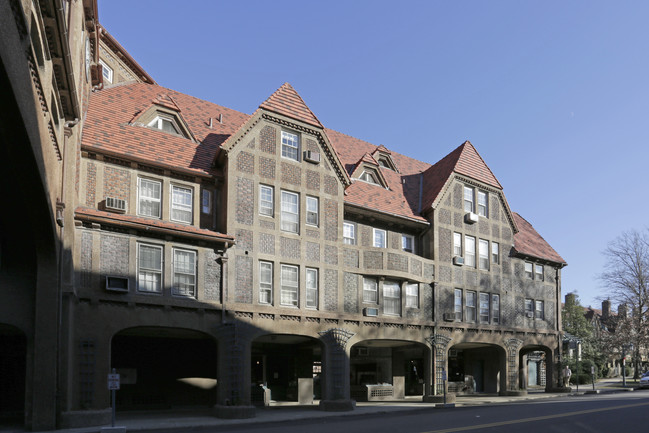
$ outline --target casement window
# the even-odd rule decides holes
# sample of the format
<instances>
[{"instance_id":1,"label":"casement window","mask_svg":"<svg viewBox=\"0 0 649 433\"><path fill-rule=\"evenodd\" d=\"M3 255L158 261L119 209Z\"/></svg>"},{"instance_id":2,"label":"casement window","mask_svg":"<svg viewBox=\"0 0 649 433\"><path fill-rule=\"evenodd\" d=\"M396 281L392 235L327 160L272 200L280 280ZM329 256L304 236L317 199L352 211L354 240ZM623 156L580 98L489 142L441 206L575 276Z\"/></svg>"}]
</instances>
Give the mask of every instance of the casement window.
<instances>
[{"instance_id":1,"label":"casement window","mask_svg":"<svg viewBox=\"0 0 649 433\"><path fill-rule=\"evenodd\" d=\"M478 215L486 217L488 217L488 196L487 192L483 191L478 191Z\"/></svg>"},{"instance_id":2,"label":"casement window","mask_svg":"<svg viewBox=\"0 0 649 433\"><path fill-rule=\"evenodd\" d=\"M457 257L461 257L462 255L462 235L459 233L454 233L453 250L453 255Z\"/></svg>"},{"instance_id":3,"label":"casement window","mask_svg":"<svg viewBox=\"0 0 649 433\"><path fill-rule=\"evenodd\" d=\"M318 270L314 268L306 268L306 307L309 308L317 309L318 305Z\"/></svg>"},{"instance_id":4,"label":"casement window","mask_svg":"<svg viewBox=\"0 0 649 433\"><path fill-rule=\"evenodd\" d=\"M281 131L282 153L282 157L294 160L299 161L300 146L299 137L297 134L292 133L285 131Z\"/></svg>"},{"instance_id":5,"label":"casement window","mask_svg":"<svg viewBox=\"0 0 649 433\"><path fill-rule=\"evenodd\" d=\"M489 245L488 241L480 239L479 242L479 269L484 270L489 270Z\"/></svg>"},{"instance_id":6,"label":"casement window","mask_svg":"<svg viewBox=\"0 0 649 433\"><path fill-rule=\"evenodd\" d=\"M475 291L466 291L466 322L476 322L476 309L477 295Z\"/></svg>"},{"instance_id":7,"label":"casement window","mask_svg":"<svg viewBox=\"0 0 649 433\"><path fill-rule=\"evenodd\" d=\"M529 279L533 279L533 264L529 262L525 262L524 267L525 273L525 277Z\"/></svg>"},{"instance_id":8,"label":"casement window","mask_svg":"<svg viewBox=\"0 0 649 433\"><path fill-rule=\"evenodd\" d=\"M190 224L192 223L192 189L175 185L171 185L171 220L174 221Z\"/></svg>"},{"instance_id":9,"label":"casement window","mask_svg":"<svg viewBox=\"0 0 649 433\"><path fill-rule=\"evenodd\" d=\"M113 69L109 66L102 60L100 58L99 62L102 67L102 74L104 79L108 84L112 84L113 82ZM63 2L64 4L67 2Z\"/></svg>"},{"instance_id":10,"label":"casement window","mask_svg":"<svg viewBox=\"0 0 649 433\"><path fill-rule=\"evenodd\" d=\"M203 214L211 214L212 212L212 191L207 189L203 189L202 191L201 202L201 209Z\"/></svg>"},{"instance_id":11,"label":"casement window","mask_svg":"<svg viewBox=\"0 0 649 433\"><path fill-rule=\"evenodd\" d=\"M294 233L299 233L299 197L297 193L282 191L281 194L281 230Z\"/></svg>"},{"instance_id":12,"label":"casement window","mask_svg":"<svg viewBox=\"0 0 649 433\"><path fill-rule=\"evenodd\" d=\"M194 297L196 296L196 253L195 251L173 248L173 279L172 294L177 296Z\"/></svg>"},{"instance_id":13,"label":"casement window","mask_svg":"<svg viewBox=\"0 0 649 433\"><path fill-rule=\"evenodd\" d=\"M162 184L161 182L143 178L138 178L138 215L142 216L160 218L161 216L161 198Z\"/></svg>"},{"instance_id":14,"label":"casement window","mask_svg":"<svg viewBox=\"0 0 649 433\"><path fill-rule=\"evenodd\" d=\"M373 246L375 247L382 248L386 248L386 241L387 235L385 230L373 228Z\"/></svg>"},{"instance_id":15,"label":"casement window","mask_svg":"<svg viewBox=\"0 0 649 433\"><path fill-rule=\"evenodd\" d=\"M162 246L138 243L137 255L138 273L138 291L150 293L162 293L162 268L163 262L162 258L163 250Z\"/></svg>"},{"instance_id":16,"label":"casement window","mask_svg":"<svg viewBox=\"0 0 649 433\"><path fill-rule=\"evenodd\" d=\"M344 222L343 225L343 240L344 244L348 244L352 245L356 244L356 225L353 223L348 222Z\"/></svg>"},{"instance_id":17,"label":"casement window","mask_svg":"<svg viewBox=\"0 0 649 433\"><path fill-rule=\"evenodd\" d=\"M419 308L419 284L415 283L405 285L406 291L406 308Z\"/></svg>"},{"instance_id":18,"label":"casement window","mask_svg":"<svg viewBox=\"0 0 649 433\"><path fill-rule=\"evenodd\" d=\"M536 264L535 267L535 279L539 281L543 281L544 279L544 269L543 265L540 265Z\"/></svg>"},{"instance_id":19,"label":"casement window","mask_svg":"<svg viewBox=\"0 0 649 433\"><path fill-rule=\"evenodd\" d=\"M400 283L393 281L383 281L383 310L384 314L391 315L401 315L401 292Z\"/></svg>"},{"instance_id":20,"label":"casement window","mask_svg":"<svg viewBox=\"0 0 649 433\"><path fill-rule=\"evenodd\" d=\"M479 293L479 319L480 323L489 323L490 303L490 297L488 293Z\"/></svg>"},{"instance_id":21,"label":"casement window","mask_svg":"<svg viewBox=\"0 0 649 433\"><path fill-rule=\"evenodd\" d=\"M359 178L363 181L364 181L368 183L379 185L379 182L376 175L373 171L369 171L367 170L363 172Z\"/></svg>"},{"instance_id":22,"label":"casement window","mask_svg":"<svg viewBox=\"0 0 649 433\"><path fill-rule=\"evenodd\" d=\"M306 196L306 224L312 225L317 227L319 223L319 201L317 197Z\"/></svg>"},{"instance_id":23,"label":"casement window","mask_svg":"<svg viewBox=\"0 0 649 433\"><path fill-rule=\"evenodd\" d=\"M476 247L475 242L475 237L469 236L465 236L465 265L471 267L475 267L476 263L475 262Z\"/></svg>"},{"instance_id":24,"label":"casement window","mask_svg":"<svg viewBox=\"0 0 649 433\"><path fill-rule=\"evenodd\" d=\"M535 308L534 317L537 319L544 319L544 301L538 300L536 301L535 302Z\"/></svg>"},{"instance_id":25,"label":"casement window","mask_svg":"<svg viewBox=\"0 0 649 433\"><path fill-rule=\"evenodd\" d=\"M495 264L499 264L500 256L499 245L500 244L496 242L492 242L491 247L491 251L492 263Z\"/></svg>"},{"instance_id":26,"label":"casement window","mask_svg":"<svg viewBox=\"0 0 649 433\"><path fill-rule=\"evenodd\" d=\"M287 306L293 306L297 308L299 299L299 270L297 266L289 265L281 265L281 291L280 295L281 299L281 304Z\"/></svg>"},{"instance_id":27,"label":"casement window","mask_svg":"<svg viewBox=\"0 0 649 433\"><path fill-rule=\"evenodd\" d=\"M492 323L496 324L500 323L500 298L498 294L492 294L491 297L491 307Z\"/></svg>"},{"instance_id":28,"label":"casement window","mask_svg":"<svg viewBox=\"0 0 649 433\"><path fill-rule=\"evenodd\" d=\"M180 131L172 118L162 115L158 115L147 125L148 127L160 130L164 132L180 135Z\"/></svg>"},{"instance_id":29,"label":"casement window","mask_svg":"<svg viewBox=\"0 0 649 433\"><path fill-rule=\"evenodd\" d=\"M410 235L403 234L402 237L402 250L408 252L413 253L414 251L414 237Z\"/></svg>"},{"instance_id":30,"label":"casement window","mask_svg":"<svg viewBox=\"0 0 649 433\"><path fill-rule=\"evenodd\" d=\"M260 185L259 194L259 214L272 217L274 214L274 190L272 186Z\"/></svg>"},{"instance_id":31,"label":"casement window","mask_svg":"<svg viewBox=\"0 0 649 433\"><path fill-rule=\"evenodd\" d=\"M259 263L259 304L273 304L273 262L261 261Z\"/></svg>"},{"instance_id":32,"label":"casement window","mask_svg":"<svg viewBox=\"0 0 649 433\"><path fill-rule=\"evenodd\" d=\"M378 287L377 280L372 278L363 278L363 302L367 303L378 304Z\"/></svg>"},{"instance_id":33,"label":"casement window","mask_svg":"<svg viewBox=\"0 0 649 433\"><path fill-rule=\"evenodd\" d=\"M464 187L464 211L467 212L475 212L474 189L473 187L465 186Z\"/></svg>"},{"instance_id":34,"label":"casement window","mask_svg":"<svg viewBox=\"0 0 649 433\"><path fill-rule=\"evenodd\" d=\"M530 318L533 317L534 309L534 301L531 299L525 299L525 310L526 316Z\"/></svg>"},{"instance_id":35,"label":"casement window","mask_svg":"<svg viewBox=\"0 0 649 433\"><path fill-rule=\"evenodd\" d=\"M463 301L462 290L460 289L455 289L454 292L454 306L455 320L460 321L464 320L463 319Z\"/></svg>"}]
</instances>

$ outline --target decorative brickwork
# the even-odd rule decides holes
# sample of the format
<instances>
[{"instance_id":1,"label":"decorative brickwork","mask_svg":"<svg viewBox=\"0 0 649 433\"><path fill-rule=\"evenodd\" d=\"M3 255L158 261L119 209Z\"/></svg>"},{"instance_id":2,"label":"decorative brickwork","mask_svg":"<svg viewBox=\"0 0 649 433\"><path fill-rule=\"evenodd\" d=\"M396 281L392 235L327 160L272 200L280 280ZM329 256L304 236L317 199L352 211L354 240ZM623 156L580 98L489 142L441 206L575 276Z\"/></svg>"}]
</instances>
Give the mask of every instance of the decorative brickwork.
<instances>
[{"instance_id":1,"label":"decorative brickwork","mask_svg":"<svg viewBox=\"0 0 649 433\"><path fill-rule=\"evenodd\" d=\"M478 229L480 234L485 236L489 236L490 234L490 227L489 220L485 218L481 217L480 218L478 224Z\"/></svg>"},{"instance_id":2,"label":"decorative brickwork","mask_svg":"<svg viewBox=\"0 0 649 433\"><path fill-rule=\"evenodd\" d=\"M320 149L316 141L312 139L307 139L305 140L306 144L306 150L312 151L314 152L318 152L321 150Z\"/></svg>"},{"instance_id":3,"label":"decorative brickwork","mask_svg":"<svg viewBox=\"0 0 649 433\"><path fill-rule=\"evenodd\" d=\"M478 278L479 276L479 286L481 291L491 291L492 281L492 280L489 274L485 273L479 273Z\"/></svg>"},{"instance_id":4,"label":"decorative brickwork","mask_svg":"<svg viewBox=\"0 0 649 433\"><path fill-rule=\"evenodd\" d=\"M237 241L236 246L237 249L242 250L253 251L253 233L251 230L241 229L237 229L235 237Z\"/></svg>"},{"instance_id":5,"label":"decorative brickwork","mask_svg":"<svg viewBox=\"0 0 649 433\"><path fill-rule=\"evenodd\" d=\"M205 250L205 270L204 275L205 281L204 296L205 300L216 301L220 301L221 273L221 265L219 262L219 256L213 250Z\"/></svg>"},{"instance_id":6,"label":"decorative brickwork","mask_svg":"<svg viewBox=\"0 0 649 433\"><path fill-rule=\"evenodd\" d=\"M323 212L324 226L325 231L324 235L326 240L330 241L334 241L338 240L339 221L338 218L338 202L334 200L326 199L324 201L324 208Z\"/></svg>"},{"instance_id":7,"label":"decorative brickwork","mask_svg":"<svg viewBox=\"0 0 649 433\"><path fill-rule=\"evenodd\" d=\"M253 139L248 143L247 148L250 149L255 149L255 138L251 138Z\"/></svg>"},{"instance_id":8,"label":"decorative brickwork","mask_svg":"<svg viewBox=\"0 0 649 433\"><path fill-rule=\"evenodd\" d=\"M329 175L325 175L324 178L324 192L331 195L337 196L338 194L338 182L336 178L336 177Z\"/></svg>"},{"instance_id":9,"label":"decorative brickwork","mask_svg":"<svg viewBox=\"0 0 649 433\"><path fill-rule=\"evenodd\" d=\"M464 271L460 268L455 268L453 273L454 277L453 282L455 285L462 286L464 283Z\"/></svg>"},{"instance_id":10,"label":"decorative brickwork","mask_svg":"<svg viewBox=\"0 0 649 433\"><path fill-rule=\"evenodd\" d=\"M259 156L259 175L262 177L275 180L276 176L276 161L262 156Z\"/></svg>"},{"instance_id":11,"label":"decorative brickwork","mask_svg":"<svg viewBox=\"0 0 649 433\"><path fill-rule=\"evenodd\" d=\"M241 172L245 173L254 174L255 171L254 166L254 155L248 152L240 152L237 157L237 169Z\"/></svg>"},{"instance_id":12,"label":"decorative brickwork","mask_svg":"<svg viewBox=\"0 0 649 433\"><path fill-rule=\"evenodd\" d=\"M360 241L361 246L366 247L370 247L372 244L372 231L371 227L363 225L359 225L360 239L361 243Z\"/></svg>"},{"instance_id":13,"label":"decorative brickwork","mask_svg":"<svg viewBox=\"0 0 649 433\"><path fill-rule=\"evenodd\" d=\"M272 221L265 219L261 219L259 222L259 226L260 228L274 230L275 228L275 223Z\"/></svg>"},{"instance_id":14,"label":"decorative brickwork","mask_svg":"<svg viewBox=\"0 0 649 433\"><path fill-rule=\"evenodd\" d=\"M453 186L453 208L462 210L464 209L463 204L463 185L459 183L455 183Z\"/></svg>"},{"instance_id":15,"label":"decorative brickwork","mask_svg":"<svg viewBox=\"0 0 649 433\"><path fill-rule=\"evenodd\" d=\"M259 233L259 242L260 252L264 254L268 254L275 255L275 236L271 234L263 233Z\"/></svg>"},{"instance_id":16,"label":"decorative brickwork","mask_svg":"<svg viewBox=\"0 0 649 433\"><path fill-rule=\"evenodd\" d=\"M400 254L392 253L388 252L387 257L387 269L395 271L406 272L408 271L408 258L404 254Z\"/></svg>"},{"instance_id":17,"label":"decorative brickwork","mask_svg":"<svg viewBox=\"0 0 649 433\"><path fill-rule=\"evenodd\" d=\"M252 302L253 263L252 258L247 256L236 256L235 266L236 272L235 302L251 304Z\"/></svg>"},{"instance_id":18,"label":"decorative brickwork","mask_svg":"<svg viewBox=\"0 0 649 433\"><path fill-rule=\"evenodd\" d=\"M439 244L439 257L440 261L445 262L450 262L452 258L452 247L453 239L451 230L443 228L439 228L438 231L439 236L438 240Z\"/></svg>"},{"instance_id":19,"label":"decorative brickwork","mask_svg":"<svg viewBox=\"0 0 649 433\"><path fill-rule=\"evenodd\" d=\"M317 230L310 229L306 229L305 232L306 236L308 237L317 239L320 238L320 232Z\"/></svg>"},{"instance_id":20,"label":"decorative brickwork","mask_svg":"<svg viewBox=\"0 0 649 433\"><path fill-rule=\"evenodd\" d=\"M275 154L276 152L277 131L276 128L269 126L264 126L260 133L260 149L265 152Z\"/></svg>"},{"instance_id":21,"label":"decorative brickwork","mask_svg":"<svg viewBox=\"0 0 649 433\"><path fill-rule=\"evenodd\" d=\"M500 220L500 201L497 195L493 194L490 194L490 207L489 211L490 213L490 217L496 221Z\"/></svg>"},{"instance_id":22,"label":"decorative brickwork","mask_svg":"<svg viewBox=\"0 0 649 433\"><path fill-rule=\"evenodd\" d=\"M324 309L327 311L338 311L338 271L333 269L325 269L324 276Z\"/></svg>"},{"instance_id":23,"label":"decorative brickwork","mask_svg":"<svg viewBox=\"0 0 649 433\"><path fill-rule=\"evenodd\" d=\"M470 270L465 272L465 284L471 288L475 288L478 284L478 277L477 272L473 270Z\"/></svg>"},{"instance_id":24,"label":"decorative brickwork","mask_svg":"<svg viewBox=\"0 0 649 433\"><path fill-rule=\"evenodd\" d=\"M389 241L388 245L390 245L390 248L394 249L401 250L402 246L402 236L400 233L390 232L388 230L387 234L388 240Z\"/></svg>"},{"instance_id":25,"label":"decorative brickwork","mask_svg":"<svg viewBox=\"0 0 649 433\"><path fill-rule=\"evenodd\" d=\"M301 168L297 165L293 163L285 162L281 162L281 178L282 182L289 183L297 186L301 186Z\"/></svg>"},{"instance_id":26,"label":"decorative brickwork","mask_svg":"<svg viewBox=\"0 0 649 433\"><path fill-rule=\"evenodd\" d=\"M103 277L107 275L129 277L129 239L125 237L102 234L100 244L100 272Z\"/></svg>"},{"instance_id":27,"label":"decorative brickwork","mask_svg":"<svg viewBox=\"0 0 649 433\"><path fill-rule=\"evenodd\" d=\"M452 214L451 211L445 208L441 208L439 211L439 216L438 216L440 224L446 224L450 225L451 223Z\"/></svg>"},{"instance_id":28,"label":"decorative brickwork","mask_svg":"<svg viewBox=\"0 0 649 433\"><path fill-rule=\"evenodd\" d=\"M343 274L344 282L344 309L345 313L359 313L358 300L358 276L355 274L346 272Z\"/></svg>"},{"instance_id":29,"label":"decorative brickwork","mask_svg":"<svg viewBox=\"0 0 649 433\"><path fill-rule=\"evenodd\" d=\"M280 237L280 254L282 258L295 259L300 259L301 255L300 250L300 239L295 239L283 237Z\"/></svg>"},{"instance_id":30,"label":"decorative brickwork","mask_svg":"<svg viewBox=\"0 0 649 433\"><path fill-rule=\"evenodd\" d=\"M454 212L453 215L453 224L455 228L462 229L463 225L464 225L463 222L464 215L463 214L458 212Z\"/></svg>"},{"instance_id":31,"label":"decorative brickwork","mask_svg":"<svg viewBox=\"0 0 649 433\"><path fill-rule=\"evenodd\" d=\"M88 162L87 166L86 189L86 206L91 207L96 207L96 202L95 198L96 190L96 164L92 162Z\"/></svg>"},{"instance_id":32,"label":"decorative brickwork","mask_svg":"<svg viewBox=\"0 0 649 433\"><path fill-rule=\"evenodd\" d=\"M413 275L420 276L422 275L422 263L421 261L411 257L410 262L410 271Z\"/></svg>"},{"instance_id":33,"label":"decorative brickwork","mask_svg":"<svg viewBox=\"0 0 649 433\"><path fill-rule=\"evenodd\" d=\"M499 224L494 223L493 225L492 223L492 237L496 239L500 238L500 228Z\"/></svg>"},{"instance_id":34,"label":"decorative brickwork","mask_svg":"<svg viewBox=\"0 0 649 433\"><path fill-rule=\"evenodd\" d=\"M320 261L320 244L306 241L306 259L309 261L313 261L317 262Z\"/></svg>"},{"instance_id":35,"label":"decorative brickwork","mask_svg":"<svg viewBox=\"0 0 649 433\"><path fill-rule=\"evenodd\" d=\"M83 231L81 238L81 255L80 259L81 277L81 286L87 288L91 286L92 270L92 256L93 234L87 231Z\"/></svg>"},{"instance_id":36,"label":"decorative brickwork","mask_svg":"<svg viewBox=\"0 0 649 433\"><path fill-rule=\"evenodd\" d=\"M438 278L439 282L447 283L451 283L452 279L452 268L449 266L440 266L439 269L439 274Z\"/></svg>"},{"instance_id":37,"label":"decorative brickwork","mask_svg":"<svg viewBox=\"0 0 649 433\"><path fill-rule=\"evenodd\" d=\"M306 187L311 190L316 190L317 192L320 188L320 175L318 172L311 170L306 169Z\"/></svg>"},{"instance_id":38,"label":"decorative brickwork","mask_svg":"<svg viewBox=\"0 0 649 433\"><path fill-rule=\"evenodd\" d=\"M359 266L359 252L356 250L349 249L345 248L344 250L343 248L343 254L344 266L347 267L358 268Z\"/></svg>"},{"instance_id":39,"label":"decorative brickwork","mask_svg":"<svg viewBox=\"0 0 649 433\"><path fill-rule=\"evenodd\" d=\"M130 175L129 171L108 166L106 166L104 173L104 192L106 196L115 197L124 200L128 200L130 192Z\"/></svg>"},{"instance_id":40,"label":"decorative brickwork","mask_svg":"<svg viewBox=\"0 0 649 433\"><path fill-rule=\"evenodd\" d=\"M324 256L324 262L329 265L338 265L338 248L335 246L329 245L325 245Z\"/></svg>"},{"instance_id":41,"label":"decorative brickwork","mask_svg":"<svg viewBox=\"0 0 649 433\"><path fill-rule=\"evenodd\" d=\"M236 217L236 221L241 224L249 225L253 224L254 207L253 190L254 185L253 180L239 177L237 179Z\"/></svg>"},{"instance_id":42,"label":"decorative brickwork","mask_svg":"<svg viewBox=\"0 0 649 433\"><path fill-rule=\"evenodd\" d=\"M512 239L512 232L510 228L508 227L503 227L502 232L502 239L504 239L506 241L511 241Z\"/></svg>"},{"instance_id":43,"label":"decorative brickwork","mask_svg":"<svg viewBox=\"0 0 649 433\"><path fill-rule=\"evenodd\" d=\"M365 268L370 269L383 269L383 253L374 251L364 251L364 264Z\"/></svg>"}]
</instances>

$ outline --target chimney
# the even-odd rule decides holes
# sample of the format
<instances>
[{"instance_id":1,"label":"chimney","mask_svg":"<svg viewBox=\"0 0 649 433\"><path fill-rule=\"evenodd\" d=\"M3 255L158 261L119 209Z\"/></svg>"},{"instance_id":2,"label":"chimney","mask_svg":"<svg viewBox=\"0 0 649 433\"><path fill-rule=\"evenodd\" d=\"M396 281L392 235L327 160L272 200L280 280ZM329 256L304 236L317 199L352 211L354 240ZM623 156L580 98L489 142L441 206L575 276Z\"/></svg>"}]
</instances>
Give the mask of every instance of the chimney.
<instances>
[{"instance_id":1,"label":"chimney","mask_svg":"<svg viewBox=\"0 0 649 433\"><path fill-rule=\"evenodd\" d=\"M602 303L602 319L608 319L611 315L611 304L610 300L604 300Z\"/></svg>"},{"instance_id":2,"label":"chimney","mask_svg":"<svg viewBox=\"0 0 649 433\"><path fill-rule=\"evenodd\" d=\"M566 306L571 305L575 305L576 301L576 294L574 293L569 293L565 295L565 304Z\"/></svg>"},{"instance_id":3,"label":"chimney","mask_svg":"<svg viewBox=\"0 0 649 433\"><path fill-rule=\"evenodd\" d=\"M618 316L623 319L627 318L627 305L625 304L620 304L618 307Z\"/></svg>"}]
</instances>

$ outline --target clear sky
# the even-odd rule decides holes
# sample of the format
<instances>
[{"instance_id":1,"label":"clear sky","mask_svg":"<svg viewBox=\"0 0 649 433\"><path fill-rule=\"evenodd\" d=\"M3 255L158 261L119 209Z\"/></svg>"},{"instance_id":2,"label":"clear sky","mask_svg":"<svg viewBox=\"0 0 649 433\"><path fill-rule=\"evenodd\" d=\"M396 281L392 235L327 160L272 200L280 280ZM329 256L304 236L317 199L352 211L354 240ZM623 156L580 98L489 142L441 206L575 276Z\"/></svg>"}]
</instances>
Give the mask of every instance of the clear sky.
<instances>
[{"instance_id":1,"label":"clear sky","mask_svg":"<svg viewBox=\"0 0 649 433\"><path fill-rule=\"evenodd\" d=\"M387 1L371 0L283 1L170 1L99 0L99 20L160 85L250 114L284 82L290 82L325 126L433 164L466 140L471 141L503 186L510 207L527 219L569 264L563 271L563 294L576 291L584 305L600 306L599 298L607 294L597 279L604 261L601 253L609 242L626 229L646 229L649 218L647 183L649 100L649 1Z\"/></svg>"}]
</instances>

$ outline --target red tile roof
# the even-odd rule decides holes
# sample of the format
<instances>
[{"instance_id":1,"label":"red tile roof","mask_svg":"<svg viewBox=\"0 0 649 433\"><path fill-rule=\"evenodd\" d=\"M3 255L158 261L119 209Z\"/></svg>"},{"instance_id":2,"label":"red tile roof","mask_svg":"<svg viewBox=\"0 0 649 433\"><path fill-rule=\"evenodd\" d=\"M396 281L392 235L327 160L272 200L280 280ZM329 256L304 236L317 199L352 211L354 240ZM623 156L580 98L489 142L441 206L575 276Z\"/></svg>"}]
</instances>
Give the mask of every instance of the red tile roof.
<instances>
[{"instance_id":1,"label":"red tile roof","mask_svg":"<svg viewBox=\"0 0 649 433\"><path fill-rule=\"evenodd\" d=\"M534 228L528 221L515 212L513 212L515 222L518 227L519 232L514 235L514 249L519 253L528 256L550 261L556 263L566 265L565 261L545 240Z\"/></svg>"},{"instance_id":2,"label":"red tile roof","mask_svg":"<svg viewBox=\"0 0 649 433\"><path fill-rule=\"evenodd\" d=\"M285 83L259 106L261 108L300 120L301 121L319 128L323 128L323 126L317 118L304 102L300 96L289 83Z\"/></svg>"},{"instance_id":3,"label":"red tile roof","mask_svg":"<svg viewBox=\"0 0 649 433\"><path fill-rule=\"evenodd\" d=\"M189 237L199 237L205 240L228 242L232 243L234 239L232 236L209 230L198 228L194 226L179 224L157 219L153 219L102 211L91 208L79 206L75 210L75 219L85 221L128 226L132 228L146 228L146 230L158 231L163 233Z\"/></svg>"}]
</instances>

